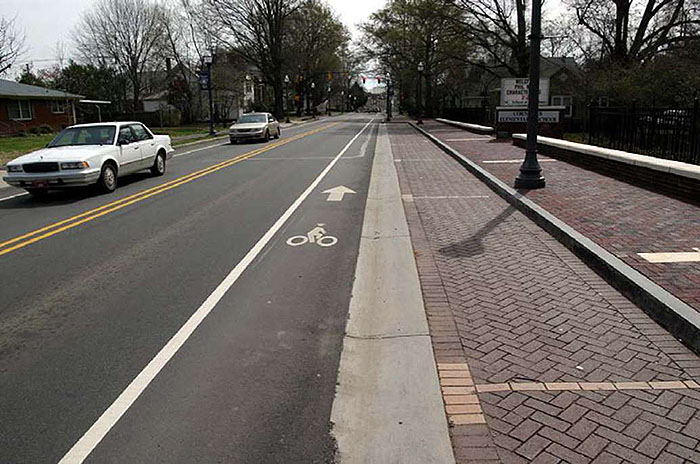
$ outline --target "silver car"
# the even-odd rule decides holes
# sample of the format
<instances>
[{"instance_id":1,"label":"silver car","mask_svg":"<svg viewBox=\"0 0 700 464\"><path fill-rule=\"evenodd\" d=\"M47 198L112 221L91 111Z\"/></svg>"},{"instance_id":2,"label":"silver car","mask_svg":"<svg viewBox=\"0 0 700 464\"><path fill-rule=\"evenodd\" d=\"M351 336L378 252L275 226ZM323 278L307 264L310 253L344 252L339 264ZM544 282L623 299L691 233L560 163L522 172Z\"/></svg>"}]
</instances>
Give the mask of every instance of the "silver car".
<instances>
[{"instance_id":1,"label":"silver car","mask_svg":"<svg viewBox=\"0 0 700 464\"><path fill-rule=\"evenodd\" d=\"M269 141L271 137L279 138L281 134L279 123L270 113L249 113L240 117L236 123L229 127L229 133L231 144L237 143L242 140L250 140L255 139L260 140Z\"/></svg>"}]
</instances>

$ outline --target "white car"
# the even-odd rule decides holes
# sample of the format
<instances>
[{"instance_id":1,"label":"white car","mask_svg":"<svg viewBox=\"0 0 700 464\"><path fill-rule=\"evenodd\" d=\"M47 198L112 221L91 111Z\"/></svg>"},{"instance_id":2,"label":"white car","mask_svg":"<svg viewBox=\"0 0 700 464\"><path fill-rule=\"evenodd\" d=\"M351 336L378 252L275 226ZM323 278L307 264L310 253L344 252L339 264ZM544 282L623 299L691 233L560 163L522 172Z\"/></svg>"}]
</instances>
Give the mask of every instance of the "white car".
<instances>
[{"instance_id":1,"label":"white car","mask_svg":"<svg viewBox=\"0 0 700 464\"><path fill-rule=\"evenodd\" d=\"M230 126L229 133L231 143L234 144L242 140L261 139L267 141L272 137L279 138L281 134L279 123L270 113L250 113L241 116L234 125Z\"/></svg>"},{"instance_id":2,"label":"white car","mask_svg":"<svg viewBox=\"0 0 700 464\"><path fill-rule=\"evenodd\" d=\"M49 189L54 189L95 184L104 192L113 192L117 186L117 178L141 170L150 169L153 175L159 176L165 174L166 162L172 155L173 150L170 137L166 135L154 135L144 124L137 122L114 122L77 125L69 127L60 132L45 148L22 156L6 164L7 174L2 180L13 186L23 188L33 195L45 194Z\"/></svg>"}]
</instances>

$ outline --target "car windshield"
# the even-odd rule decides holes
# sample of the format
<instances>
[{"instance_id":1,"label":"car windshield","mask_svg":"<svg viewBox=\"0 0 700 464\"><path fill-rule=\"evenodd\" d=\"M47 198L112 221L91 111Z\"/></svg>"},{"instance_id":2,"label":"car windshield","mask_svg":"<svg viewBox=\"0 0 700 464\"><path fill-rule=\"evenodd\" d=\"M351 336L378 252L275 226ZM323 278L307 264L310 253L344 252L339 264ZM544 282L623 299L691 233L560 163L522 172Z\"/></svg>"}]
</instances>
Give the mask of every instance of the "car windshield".
<instances>
[{"instance_id":1,"label":"car windshield","mask_svg":"<svg viewBox=\"0 0 700 464\"><path fill-rule=\"evenodd\" d=\"M239 124L258 123L264 123L267 121L267 117L264 115L245 115L240 117L237 123Z\"/></svg>"},{"instance_id":2,"label":"car windshield","mask_svg":"<svg viewBox=\"0 0 700 464\"><path fill-rule=\"evenodd\" d=\"M77 127L65 129L61 132L50 142L49 147L56 147L82 145L110 145L114 142L115 126L88 126L86 127Z\"/></svg>"}]
</instances>

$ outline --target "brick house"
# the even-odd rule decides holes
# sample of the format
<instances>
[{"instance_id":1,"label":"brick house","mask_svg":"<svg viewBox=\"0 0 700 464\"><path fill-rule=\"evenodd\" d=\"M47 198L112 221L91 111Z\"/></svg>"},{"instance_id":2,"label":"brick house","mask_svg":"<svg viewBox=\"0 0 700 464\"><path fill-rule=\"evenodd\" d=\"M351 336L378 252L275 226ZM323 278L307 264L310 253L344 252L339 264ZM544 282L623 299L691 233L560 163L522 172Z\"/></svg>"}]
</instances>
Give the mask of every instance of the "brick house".
<instances>
[{"instance_id":1,"label":"brick house","mask_svg":"<svg viewBox=\"0 0 700 464\"><path fill-rule=\"evenodd\" d=\"M38 128L42 126L50 126L55 132L75 123L75 105L81 96L62 91L49 89L41 87L23 84L12 81L0 79L0 135L12 135L22 132L28 132L33 128Z\"/></svg>"}]
</instances>

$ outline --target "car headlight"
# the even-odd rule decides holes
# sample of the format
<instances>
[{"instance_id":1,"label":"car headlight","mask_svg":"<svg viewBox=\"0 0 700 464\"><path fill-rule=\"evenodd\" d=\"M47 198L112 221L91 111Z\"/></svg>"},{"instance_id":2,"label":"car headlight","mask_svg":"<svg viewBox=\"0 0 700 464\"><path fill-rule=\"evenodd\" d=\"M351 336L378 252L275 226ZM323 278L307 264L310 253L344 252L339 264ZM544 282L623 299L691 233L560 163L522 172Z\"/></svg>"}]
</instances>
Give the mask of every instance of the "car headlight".
<instances>
[{"instance_id":1,"label":"car headlight","mask_svg":"<svg viewBox=\"0 0 700 464\"><path fill-rule=\"evenodd\" d=\"M83 161L84 162L71 162L61 163L60 166L62 170L84 169L89 167L89 165L87 162Z\"/></svg>"},{"instance_id":2,"label":"car headlight","mask_svg":"<svg viewBox=\"0 0 700 464\"><path fill-rule=\"evenodd\" d=\"M6 168L7 168L7 172L22 172L23 170L21 165L7 165Z\"/></svg>"}]
</instances>

